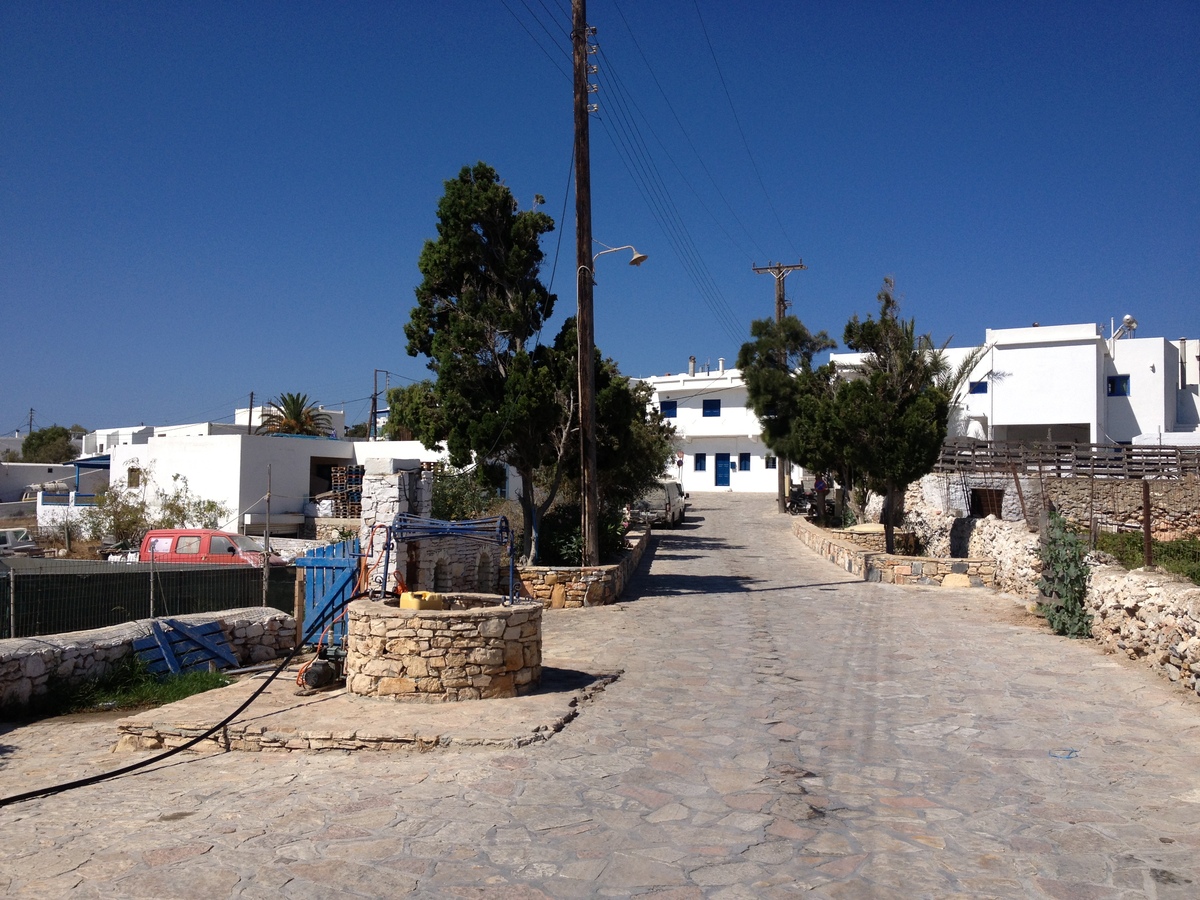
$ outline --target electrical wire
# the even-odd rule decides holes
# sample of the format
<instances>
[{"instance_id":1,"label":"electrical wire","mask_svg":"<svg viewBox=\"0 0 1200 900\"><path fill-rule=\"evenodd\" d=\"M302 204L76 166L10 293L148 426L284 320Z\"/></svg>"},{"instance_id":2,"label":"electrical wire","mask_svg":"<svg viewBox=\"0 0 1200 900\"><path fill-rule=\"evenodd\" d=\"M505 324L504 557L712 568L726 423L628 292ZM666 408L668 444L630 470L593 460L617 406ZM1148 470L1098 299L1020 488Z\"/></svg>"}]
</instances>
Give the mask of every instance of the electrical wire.
<instances>
[{"instance_id":1,"label":"electrical wire","mask_svg":"<svg viewBox=\"0 0 1200 900\"><path fill-rule=\"evenodd\" d=\"M634 46L642 60L675 123L712 187L724 205L730 216L740 227L762 258L767 255L733 208L705 163L690 134L682 122L641 46L620 5L614 0L613 5L626 28ZM651 133L683 180L712 219L740 252L748 258L752 258L724 227L723 221L712 213L671 156L666 147L652 127L648 118L638 109ZM605 58L606 68L612 68L611 63Z\"/></svg>"},{"instance_id":2,"label":"electrical wire","mask_svg":"<svg viewBox=\"0 0 1200 900\"><path fill-rule=\"evenodd\" d=\"M517 14L506 0L500 0L513 19L517 22L530 38L569 82L572 78L570 70L563 67L553 54L545 47L541 41ZM545 26L534 15L539 24L545 31ZM571 62L571 54L566 54L567 62ZM551 34L551 41L555 40Z\"/></svg>"},{"instance_id":3,"label":"electrical wire","mask_svg":"<svg viewBox=\"0 0 1200 900\"><path fill-rule=\"evenodd\" d=\"M782 234L792 248L793 254L800 256L789 234L767 189L737 113L705 24L700 9L698 0L693 0L693 4L712 59L744 147L758 182Z\"/></svg>"},{"instance_id":4,"label":"electrical wire","mask_svg":"<svg viewBox=\"0 0 1200 900\"><path fill-rule=\"evenodd\" d=\"M693 284L720 324L735 343L743 339L744 333L731 309L717 287L676 205L646 149L637 126L627 108L621 83L614 77L612 126L607 117L599 118L631 177Z\"/></svg>"}]
</instances>

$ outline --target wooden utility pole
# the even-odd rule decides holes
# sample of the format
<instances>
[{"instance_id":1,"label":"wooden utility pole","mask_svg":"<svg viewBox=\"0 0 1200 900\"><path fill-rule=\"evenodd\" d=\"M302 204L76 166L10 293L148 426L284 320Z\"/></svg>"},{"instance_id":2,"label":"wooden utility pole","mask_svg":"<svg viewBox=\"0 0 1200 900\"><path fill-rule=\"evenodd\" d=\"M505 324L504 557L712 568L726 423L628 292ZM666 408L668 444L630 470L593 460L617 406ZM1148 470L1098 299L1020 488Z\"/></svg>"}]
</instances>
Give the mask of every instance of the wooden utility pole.
<instances>
[{"instance_id":1,"label":"wooden utility pole","mask_svg":"<svg viewBox=\"0 0 1200 900\"><path fill-rule=\"evenodd\" d=\"M760 274L769 273L775 277L775 315L777 323L781 324L786 313L786 304L784 284L787 275L793 271L804 270L808 267L801 261L796 264L770 264L764 267L752 266L754 272ZM781 456L777 460L777 504L779 513L785 513L787 508L787 496L790 489L790 462ZM781 368L787 366L786 350L781 347L779 360Z\"/></svg>"},{"instance_id":2,"label":"wooden utility pole","mask_svg":"<svg viewBox=\"0 0 1200 900\"><path fill-rule=\"evenodd\" d=\"M370 421L368 431L368 436L370 440L375 440L377 436L376 431L376 427L378 404L378 377L379 370L375 369L373 373L373 391L371 399L371 404Z\"/></svg>"},{"instance_id":3,"label":"wooden utility pole","mask_svg":"<svg viewBox=\"0 0 1200 900\"><path fill-rule=\"evenodd\" d=\"M591 92L588 77L589 39L594 32L587 26L585 0L572 0L572 31L573 61L576 206L577 294L577 355L580 425L582 566L599 565L599 505L597 476L594 365L593 270L591 219L589 123L589 96Z\"/></svg>"}]
</instances>

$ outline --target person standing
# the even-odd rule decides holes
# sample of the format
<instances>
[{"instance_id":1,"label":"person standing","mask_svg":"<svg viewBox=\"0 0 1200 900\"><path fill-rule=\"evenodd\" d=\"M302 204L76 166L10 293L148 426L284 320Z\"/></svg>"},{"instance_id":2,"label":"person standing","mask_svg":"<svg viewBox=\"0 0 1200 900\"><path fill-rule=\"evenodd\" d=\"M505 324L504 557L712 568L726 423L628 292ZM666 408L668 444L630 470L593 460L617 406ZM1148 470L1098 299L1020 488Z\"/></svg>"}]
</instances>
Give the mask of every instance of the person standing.
<instances>
[{"instance_id":1,"label":"person standing","mask_svg":"<svg viewBox=\"0 0 1200 900\"><path fill-rule=\"evenodd\" d=\"M826 498L829 489L828 484L823 474L817 474L814 484L814 489L817 500L817 519L820 526L824 527L826 523Z\"/></svg>"}]
</instances>

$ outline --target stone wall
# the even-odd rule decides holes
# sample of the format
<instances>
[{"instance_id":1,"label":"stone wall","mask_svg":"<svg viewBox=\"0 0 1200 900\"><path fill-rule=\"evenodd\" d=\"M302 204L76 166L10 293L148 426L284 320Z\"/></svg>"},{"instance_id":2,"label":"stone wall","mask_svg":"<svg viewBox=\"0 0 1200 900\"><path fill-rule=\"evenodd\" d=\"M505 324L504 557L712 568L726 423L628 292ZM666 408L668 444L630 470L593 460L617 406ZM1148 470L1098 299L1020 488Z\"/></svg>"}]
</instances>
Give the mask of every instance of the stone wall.
<instances>
[{"instance_id":1,"label":"stone wall","mask_svg":"<svg viewBox=\"0 0 1200 900\"><path fill-rule=\"evenodd\" d=\"M998 492L1001 496L1001 520L1035 522L1045 503L1050 502L1070 521L1087 529L1094 523L1104 529L1140 529L1142 525L1142 499L1143 481L1113 478L1061 477L1057 475L1021 474L1019 490L1014 476L1000 473L934 474L925 476L905 497L912 498L916 489L924 504L960 518L970 515L972 489ZM1175 480L1150 480L1152 533L1156 539L1167 540L1200 535L1200 480L1194 474Z\"/></svg>"},{"instance_id":2,"label":"stone wall","mask_svg":"<svg viewBox=\"0 0 1200 900\"><path fill-rule=\"evenodd\" d=\"M69 683L102 677L113 663L129 654L134 641L151 633L148 619L105 628L32 638L0 640L0 709L24 707L35 696L45 693L51 676ZM241 666L282 657L295 647L295 622L291 616L269 607L253 607L172 617L188 624L202 624L217 620Z\"/></svg>"},{"instance_id":3,"label":"stone wall","mask_svg":"<svg viewBox=\"0 0 1200 900\"><path fill-rule=\"evenodd\" d=\"M792 533L808 547L850 573L869 581L907 585L941 585L959 587L975 587L994 586L995 564L991 559L957 559L891 555L871 551L840 537L838 532L825 531L801 517L792 517Z\"/></svg>"},{"instance_id":4,"label":"stone wall","mask_svg":"<svg viewBox=\"0 0 1200 900\"><path fill-rule=\"evenodd\" d=\"M1118 566L1099 563L1091 555L1086 605L1093 616L1092 636L1106 652L1123 653L1131 659L1140 659L1186 689L1200 693L1200 588L1188 580L1154 568L1128 571ZM1041 569L1038 538L1023 522L1001 521L993 517L969 520L943 511L944 498L951 493L955 479L931 474L907 494L906 525L917 533L926 547L989 556L997 561L996 587L1033 600L1038 598L1037 582ZM1140 522L1141 484L1137 482L1067 479L1045 479L1047 494L1070 520L1088 522L1089 510L1106 509L1114 514L1135 504ZM1161 520L1165 510L1186 502L1186 490L1193 489L1185 482L1151 482L1154 515ZM1110 502L1096 503L1097 495L1107 494Z\"/></svg>"},{"instance_id":5,"label":"stone wall","mask_svg":"<svg viewBox=\"0 0 1200 900\"><path fill-rule=\"evenodd\" d=\"M1047 497L1067 519L1088 528L1094 519L1099 527L1108 529L1141 530L1143 520L1143 480L1067 478L1046 478L1043 482L1043 489ZM1158 541L1200 536L1200 480L1192 474L1179 480L1150 480L1150 510L1152 535Z\"/></svg>"},{"instance_id":6,"label":"stone wall","mask_svg":"<svg viewBox=\"0 0 1200 900\"><path fill-rule=\"evenodd\" d=\"M1024 520L1005 521L992 517L974 519L948 512L945 504L947 476L930 475L909 487L905 500L905 527L915 535L923 552L930 557L989 559L996 565L992 584L998 589L1018 596L1029 597L1037 594L1036 584L1041 571L1038 535L1030 531Z\"/></svg>"},{"instance_id":7,"label":"stone wall","mask_svg":"<svg viewBox=\"0 0 1200 900\"><path fill-rule=\"evenodd\" d=\"M472 591L484 593L508 593L507 547L495 543L489 544L462 538L439 538L415 542L417 579L408 586L411 590L454 591ZM501 565L505 570L501 578Z\"/></svg>"},{"instance_id":8,"label":"stone wall","mask_svg":"<svg viewBox=\"0 0 1200 900\"><path fill-rule=\"evenodd\" d=\"M400 512L429 518L432 506L433 473L419 468L400 468L404 461L385 459L368 459L365 464L362 484L360 545L368 560L369 572L382 572L381 559L387 547L383 526L391 525ZM395 592L398 578L404 579L408 568L409 548L405 545L398 545L392 550L386 590ZM421 542L414 542L414 553L420 553ZM371 585L372 589L378 589L380 585Z\"/></svg>"},{"instance_id":9,"label":"stone wall","mask_svg":"<svg viewBox=\"0 0 1200 900\"><path fill-rule=\"evenodd\" d=\"M359 695L405 701L438 702L513 697L531 692L541 681L542 606L533 602L443 610L408 610L361 598L348 606L346 674L348 690Z\"/></svg>"},{"instance_id":10,"label":"stone wall","mask_svg":"<svg viewBox=\"0 0 1200 900\"><path fill-rule=\"evenodd\" d=\"M1097 565L1091 569L1086 603L1093 616L1092 635L1106 651L1125 654L1131 659L1143 659L1171 680L1200 694L1200 587L1185 579L1153 568L1129 572L1117 566Z\"/></svg>"},{"instance_id":11,"label":"stone wall","mask_svg":"<svg viewBox=\"0 0 1200 900\"><path fill-rule=\"evenodd\" d=\"M629 549L619 564L591 567L546 567L534 566L518 567L519 593L521 597L539 600L545 608L577 608L586 606L607 605L615 602L622 594L643 556L652 532L648 529L640 532L629 531L626 538Z\"/></svg>"}]
</instances>

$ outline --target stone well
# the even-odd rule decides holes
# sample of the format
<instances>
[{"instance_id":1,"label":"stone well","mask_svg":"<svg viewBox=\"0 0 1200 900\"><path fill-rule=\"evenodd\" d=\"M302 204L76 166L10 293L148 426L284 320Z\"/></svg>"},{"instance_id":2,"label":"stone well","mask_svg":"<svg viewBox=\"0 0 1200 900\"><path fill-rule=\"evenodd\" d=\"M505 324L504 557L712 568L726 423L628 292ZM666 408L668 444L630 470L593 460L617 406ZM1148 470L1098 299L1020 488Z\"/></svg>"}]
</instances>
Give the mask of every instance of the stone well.
<instances>
[{"instance_id":1,"label":"stone well","mask_svg":"<svg viewBox=\"0 0 1200 900\"><path fill-rule=\"evenodd\" d=\"M441 610L413 610L363 598L348 605L347 652L345 666L347 690L358 695L404 701L437 702L514 697L529 693L539 685L541 676L542 604L523 600L506 607L496 595L443 593L442 598L449 608Z\"/></svg>"}]
</instances>

